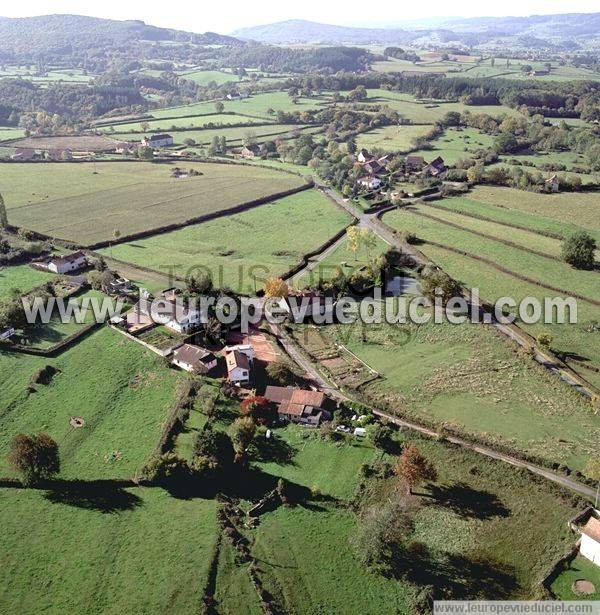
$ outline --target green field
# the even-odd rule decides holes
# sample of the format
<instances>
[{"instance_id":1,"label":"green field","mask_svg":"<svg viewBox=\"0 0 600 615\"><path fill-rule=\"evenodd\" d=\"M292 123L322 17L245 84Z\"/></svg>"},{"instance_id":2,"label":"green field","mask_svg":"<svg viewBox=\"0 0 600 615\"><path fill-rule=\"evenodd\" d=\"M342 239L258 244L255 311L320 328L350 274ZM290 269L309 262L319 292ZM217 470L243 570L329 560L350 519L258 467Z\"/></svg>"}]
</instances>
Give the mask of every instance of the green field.
<instances>
[{"instance_id":1,"label":"green field","mask_svg":"<svg viewBox=\"0 0 600 615\"><path fill-rule=\"evenodd\" d=\"M554 581L551 586L552 592L557 595L560 600L600 600L600 569L594 563L578 554L568 565ZM573 584L578 580L587 580L592 582L596 589L596 593L589 595L576 594L573 590Z\"/></svg>"},{"instance_id":2,"label":"green field","mask_svg":"<svg viewBox=\"0 0 600 615\"><path fill-rule=\"evenodd\" d=\"M115 258L162 271L170 270L183 277L196 269L209 268L217 286L228 285L239 292L254 293L255 275L257 289L262 287L262 280L275 275L280 275L300 260L303 254L317 247L351 221L349 216L316 190L308 190L253 209L249 211L164 234L116 246L111 250Z\"/></svg>"},{"instance_id":3,"label":"green field","mask_svg":"<svg viewBox=\"0 0 600 615\"><path fill-rule=\"evenodd\" d=\"M110 329L105 328L91 335L55 359L44 358L1 351L0 356L0 378L3 384L3 394L0 403L0 475L12 475L5 458L10 439L18 433L46 431L59 443L62 467L61 477L82 479L101 478L129 478L139 471L149 457L160 436L161 426L168 414L180 374L165 368L159 357ZM31 375L46 365L52 365L60 370L49 385L36 385L36 392L29 393L27 389ZM83 428L73 429L68 421L74 416L81 417L87 422Z\"/></svg>"},{"instance_id":4,"label":"green field","mask_svg":"<svg viewBox=\"0 0 600 615\"><path fill-rule=\"evenodd\" d=\"M419 101L409 94L381 89L368 89L369 98L364 102L384 104L397 111L403 118L418 124L432 124L441 119L450 111L457 111L462 113L467 110L474 113L483 112L495 117L503 115L515 115L522 116L519 112L511 108L499 105L479 106L467 106L461 103L447 102L443 101L429 102Z\"/></svg>"},{"instance_id":5,"label":"green field","mask_svg":"<svg viewBox=\"0 0 600 615\"><path fill-rule=\"evenodd\" d=\"M165 612L190 613L197 611L207 577L217 530L214 501L177 499L158 489L99 489L88 494L77 492L76 486L66 483L64 488L52 491L11 489L0 489L0 521L4 530L0 539L0 559L3 569L0 585L0 610L7 615L38 612L107 614L130 613L160 614Z\"/></svg>"},{"instance_id":6,"label":"green field","mask_svg":"<svg viewBox=\"0 0 600 615\"><path fill-rule=\"evenodd\" d=\"M239 81L239 77L230 73L214 70L196 70L189 72L178 72L179 76L183 78L194 82L200 85L207 85L212 82L214 82L219 85L226 83Z\"/></svg>"},{"instance_id":7,"label":"green field","mask_svg":"<svg viewBox=\"0 0 600 615\"><path fill-rule=\"evenodd\" d=\"M134 122L114 125L114 129L120 132L136 132L143 133L148 132L167 131L186 128L200 128L212 124L217 126L222 125L259 123L264 120L232 114L222 114L214 113L214 108L212 114L199 115L188 117L167 117L162 119ZM103 128L105 132L110 131L113 125L109 127ZM144 127L147 123L148 129Z\"/></svg>"},{"instance_id":8,"label":"green field","mask_svg":"<svg viewBox=\"0 0 600 615\"><path fill-rule=\"evenodd\" d=\"M536 213L531 213L506 206L496 206L488 204L474 198L478 195L479 187L475 187L467 196L453 197L436 201L435 205L455 212L484 218L489 221L510 226L511 224L528 229L537 233L554 235L564 237L578 231L589 230L577 225L577 218L571 221L561 220L545 215L546 212ZM513 228L506 228L504 238L512 240ZM591 234L600 242L600 231L592 231ZM515 198L521 196L513 193ZM553 199L555 195L551 195L549 199ZM437 211L432 214L438 215Z\"/></svg>"},{"instance_id":9,"label":"green field","mask_svg":"<svg viewBox=\"0 0 600 615\"><path fill-rule=\"evenodd\" d=\"M428 125L419 125L415 126L407 125L401 125L397 126L388 126L368 131L357 136L356 141L358 147L367 149L378 148L388 151L392 151L405 152L410 150L412 146L411 142L413 138L421 136L429 131L433 127Z\"/></svg>"},{"instance_id":10,"label":"green field","mask_svg":"<svg viewBox=\"0 0 600 615\"><path fill-rule=\"evenodd\" d=\"M293 483L310 488L315 487L324 494L336 498L347 499L352 496L356 487L358 470L361 464L370 462L377 453L370 443L353 438L349 438L337 443L326 443L318 433L296 425L290 425L284 428L275 430L276 437L285 441L293 452L293 463L285 465L280 464L275 461L262 462L255 465L268 474L280 476Z\"/></svg>"},{"instance_id":11,"label":"green field","mask_svg":"<svg viewBox=\"0 0 600 615\"><path fill-rule=\"evenodd\" d=\"M20 138L25 135L25 131L22 129L14 127L10 127L0 126L0 141L4 141L6 140Z\"/></svg>"},{"instance_id":12,"label":"green field","mask_svg":"<svg viewBox=\"0 0 600 615\"><path fill-rule=\"evenodd\" d=\"M321 130L321 126L309 126L290 124L269 124L258 126L230 127L196 130L169 131L173 137L175 145L182 145L186 140L191 139L199 145L209 146L214 137L225 137L229 146L241 146L244 138L248 136L254 137L259 144L267 140L274 140L280 137L291 137L295 134L314 133ZM136 139L136 133L124 133L119 132L109 134L113 138L126 141Z\"/></svg>"},{"instance_id":13,"label":"green field","mask_svg":"<svg viewBox=\"0 0 600 615\"><path fill-rule=\"evenodd\" d=\"M428 572L415 562L415 571L425 585L429 574L440 584L464 583L464 591L468 594L481 591L489 597L532 598L540 579L548 573L553 563L569 549L575 539L564 523L576 508L568 498L541 481L495 461L483 459L475 453L437 442L418 438L416 443L425 456L433 462L438 472L438 481L419 489L414 501L415 508L412 531L406 540L426 543L432 564ZM356 530L356 521L344 506L328 503L329 492L324 491L325 497L312 500L303 506L285 507L263 514L251 549L258 560L259 574L265 586L287 610L302 605L302 613L408 613L415 600L415 588L401 576L385 578L362 568L354 557L350 541ZM328 466L339 460L337 471L344 470L347 460L340 455L352 451L347 447L324 442L316 434L297 428L297 436L292 437L287 427L282 436L293 443L308 443L292 458L294 462L307 451ZM268 468L276 475L309 484L315 469L301 461L304 477L295 470L295 463ZM386 481L371 476L365 483L373 489L370 504L383 503L398 496ZM356 485L356 476L347 476L348 490ZM231 599L244 600L239 592L232 591ZM409 433L401 437L402 441L414 439Z\"/></svg>"},{"instance_id":14,"label":"green field","mask_svg":"<svg viewBox=\"0 0 600 615\"><path fill-rule=\"evenodd\" d=\"M418 155L422 156L427 160L432 160L438 156L442 157L446 164L455 165L459 160L471 158L477 150L490 148L493 144L493 137L480 132L476 129L466 128L464 129L446 129L444 133L436 139L430 142L432 149L425 149L412 152L412 155Z\"/></svg>"},{"instance_id":15,"label":"green field","mask_svg":"<svg viewBox=\"0 0 600 615\"><path fill-rule=\"evenodd\" d=\"M406 209L393 210L384 217L385 222L399 230L407 230L417 235L420 239L432 241L466 251L472 254L490 259L502 267L533 279L543 284L564 289L570 293L576 293L593 300L598 300L598 274L594 271L578 270L561 261L547 258L515 248L510 248L494 239L483 238L468 231L466 222L464 229L451 227L441 222L436 221L417 215L420 212L436 214L425 205L416 205ZM488 225L483 223L479 225L479 230L487 229L489 234L501 233L503 227L494 227L493 222ZM510 228L510 235L500 236L509 240L513 234ZM519 242L518 231L514 232L517 244ZM535 241L544 242L541 238ZM446 214L447 218L454 214ZM469 220L468 224L473 225Z\"/></svg>"},{"instance_id":16,"label":"green field","mask_svg":"<svg viewBox=\"0 0 600 615\"><path fill-rule=\"evenodd\" d=\"M548 195L508 188L484 186L477 186L470 193L470 198L486 204L537 215L571 225L575 224L589 231L600 231L600 198L598 194L590 192L582 193L560 193Z\"/></svg>"},{"instance_id":17,"label":"green field","mask_svg":"<svg viewBox=\"0 0 600 615\"><path fill-rule=\"evenodd\" d=\"M111 240L116 228L124 236L174 223L180 223L192 218L217 211L223 211L242 203L301 185L302 180L292 175L251 166L201 163L181 164L187 169L194 168L201 176L174 180L169 175L175 164L157 164L138 162L127 163L35 164L7 165L3 172L6 188L2 190L10 222L52 236L88 245L103 240Z\"/></svg>"},{"instance_id":18,"label":"green field","mask_svg":"<svg viewBox=\"0 0 600 615\"><path fill-rule=\"evenodd\" d=\"M7 298L10 294L11 290L16 289L20 290L22 294L33 288L53 280L56 276L50 273L38 270L33 268L28 265L15 265L0 268L0 300Z\"/></svg>"},{"instance_id":19,"label":"green field","mask_svg":"<svg viewBox=\"0 0 600 615\"><path fill-rule=\"evenodd\" d=\"M225 111L243 114L263 119L273 119L276 115L268 110L291 112L296 111L301 112L320 108L327 103L327 99L321 98L299 98L296 105L286 91L276 91L262 94L257 94L245 99L232 101L223 100ZM215 112L215 102L200 102L182 106L158 109L152 111L153 117L160 118L211 113Z\"/></svg>"}]
</instances>

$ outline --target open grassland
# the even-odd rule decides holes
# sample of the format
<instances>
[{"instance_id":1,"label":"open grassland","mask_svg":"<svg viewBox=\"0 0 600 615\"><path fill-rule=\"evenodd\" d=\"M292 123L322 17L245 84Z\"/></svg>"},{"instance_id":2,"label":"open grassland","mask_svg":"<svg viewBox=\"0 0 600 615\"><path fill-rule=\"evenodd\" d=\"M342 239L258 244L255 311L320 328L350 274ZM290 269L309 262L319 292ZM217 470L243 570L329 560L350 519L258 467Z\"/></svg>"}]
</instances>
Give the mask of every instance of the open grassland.
<instances>
[{"instance_id":1,"label":"open grassland","mask_svg":"<svg viewBox=\"0 0 600 615\"><path fill-rule=\"evenodd\" d=\"M422 240L435 242L471 253L494 261L497 265L535 280L543 284L564 289L570 293L577 293L586 298L597 301L600 278L597 271L578 270L561 261L543 257L514 247L508 247L496 240L481 237L465 229L458 229L419 215L418 212L433 213L425 204L408 208L395 210L385 215L384 221L396 229L410 231ZM489 228L491 236L498 231L494 228ZM511 239L509 234L505 239Z\"/></svg>"},{"instance_id":2,"label":"open grassland","mask_svg":"<svg viewBox=\"0 0 600 615\"><path fill-rule=\"evenodd\" d=\"M543 305L545 297L555 297L558 293L547 291L535 285L518 279L513 276L500 272L492 266L434 246L424 245L418 248L450 275L469 288L478 288L481 298L491 303L502 297L512 297L518 302L527 297L534 297ZM577 301L577 323L570 324L546 323L527 324L517 318L516 323L535 338L542 333L550 333L553 337L551 348L560 354L572 368L600 389L600 374L579 364L573 363L570 358L582 360L583 364L600 369L600 346L596 340L597 332L592 324L600 319L600 311L597 307ZM517 312L513 309L508 311Z\"/></svg>"},{"instance_id":3,"label":"open grassland","mask_svg":"<svg viewBox=\"0 0 600 615\"><path fill-rule=\"evenodd\" d=\"M458 160L472 158L475 151L481 149L489 149L493 144L493 137L482 133L475 129L467 128L463 129L446 129L442 135L429 143L431 147L430 149L423 149L411 153L417 155L423 156L426 160L432 160L438 156L442 157L446 164L456 164Z\"/></svg>"},{"instance_id":4,"label":"open grassland","mask_svg":"<svg viewBox=\"0 0 600 615\"><path fill-rule=\"evenodd\" d=\"M275 112L280 110L288 112L299 111L305 111L322 108L329 100L324 97L305 98L301 96L295 104L287 92L277 91L252 96L241 100L223 100L224 110L230 112L238 113L268 120L275 118ZM215 112L215 102L200 102L182 106L158 109L151 112L154 118L178 117L189 115L198 115Z\"/></svg>"},{"instance_id":5,"label":"open grassland","mask_svg":"<svg viewBox=\"0 0 600 615\"><path fill-rule=\"evenodd\" d=\"M508 188L485 186L477 186L470 193L470 198L488 205L507 208L552 219L570 225L575 224L589 231L600 232L600 194L591 192L581 193L559 193L550 195Z\"/></svg>"},{"instance_id":6,"label":"open grassland","mask_svg":"<svg viewBox=\"0 0 600 615\"><path fill-rule=\"evenodd\" d=\"M287 444L293 463L283 464L276 461L269 461L256 464L265 473L282 477L291 482L308 488L315 487L323 494L336 498L347 499L352 496L357 484L358 470L362 464L369 462L378 454L370 442L354 438L344 439L336 443L330 443L323 440L319 432L291 424L274 432L277 439L281 439Z\"/></svg>"},{"instance_id":7,"label":"open grassland","mask_svg":"<svg viewBox=\"0 0 600 615\"><path fill-rule=\"evenodd\" d=\"M478 58L471 56L452 56L447 60L442 60L440 56L436 57L432 54L421 54L421 62L415 63L406 60L391 58L373 63L373 69L378 72L433 73L442 73L449 77L478 78L502 78L537 81L600 80L600 73L586 68L567 65L562 66L553 64L549 74L531 76L521 71L521 66L528 65L535 70L545 70L544 63L528 60L509 59L507 64L506 58L494 58L493 66L491 59L486 59L481 62L477 62Z\"/></svg>"},{"instance_id":8,"label":"open grassland","mask_svg":"<svg viewBox=\"0 0 600 615\"><path fill-rule=\"evenodd\" d=\"M535 595L537 585L558 558L568 550L574 540L564 523L577 509L568 495L550 487L541 480L492 460L483 459L475 453L438 442L417 438L416 443L421 451L437 468L437 482L422 486L413 500L413 523L406 540L425 543L428 565L419 564L413 557L387 578L365 570L356 559L351 541L357 530L357 520L346 508L330 503L330 491L302 506L280 508L262 515L260 524L254 532L253 555L257 558L259 574L266 588L287 611L302 604L302 613L341 612L353 614L407 613L415 603L415 585L453 586L459 595L472 597L480 592L490 598L506 597L526 599ZM343 469L346 461L341 455L349 452L354 438L350 437L343 447L320 439L319 434L296 428L299 440L308 442L305 449L328 466L338 461L338 468ZM361 503L378 507L399 495L393 489L392 482L370 477ZM291 462L269 467L270 473L309 485L315 466L300 464L300 470L290 477L298 452ZM403 434L400 441L413 440L414 434ZM357 476L346 478L355 488ZM289 428L285 428L283 437L290 441ZM376 453L393 463L395 459ZM404 575L414 578L410 584Z\"/></svg>"},{"instance_id":9,"label":"open grassland","mask_svg":"<svg viewBox=\"0 0 600 615\"><path fill-rule=\"evenodd\" d=\"M371 325L362 332L359 326L336 326L325 329L333 341L343 344L384 377L367 385L362 391L374 405L394 411L400 405L401 411L417 419L421 418L456 428L460 432L511 445L522 453L534 454L551 462L558 461L580 470L594 453L600 433L600 417L594 415L588 402L530 359L521 358L501 336L488 327L468 324L458 325L430 323L426 325Z\"/></svg>"},{"instance_id":10,"label":"open grassland","mask_svg":"<svg viewBox=\"0 0 600 615\"><path fill-rule=\"evenodd\" d=\"M226 83L239 81L239 77L228 72L213 70L196 70L189 72L178 72L179 76L183 78L204 86L212 82L213 82L219 85Z\"/></svg>"},{"instance_id":11,"label":"open grassland","mask_svg":"<svg viewBox=\"0 0 600 615\"><path fill-rule=\"evenodd\" d=\"M0 141L19 138L24 136L25 132L24 130L16 127L0 126Z\"/></svg>"},{"instance_id":12,"label":"open grassland","mask_svg":"<svg viewBox=\"0 0 600 615\"><path fill-rule=\"evenodd\" d=\"M173 130L185 128L200 128L211 124L217 126L222 125L241 124L245 123L248 124L264 122L265 120L233 114L223 114L213 113L211 114L199 115L188 117L165 117L164 119L150 120L120 124L106 128L105 131L114 128L120 132L141 132L139 133Z\"/></svg>"},{"instance_id":13,"label":"open grassland","mask_svg":"<svg viewBox=\"0 0 600 615\"><path fill-rule=\"evenodd\" d=\"M429 125L418 125L414 126L408 125L395 125L375 129L358 135L356 141L358 147L367 149L378 148L388 151L406 152L410 150L412 146L412 139L422 136L433 127Z\"/></svg>"},{"instance_id":14,"label":"open grassland","mask_svg":"<svg viewBox=\"0 0 600 615\"><path fill-rule=\"evenodd\" d=\"M0 539L0 559L3 569L0 585L0 610L7 615L42 612L55 614L69 612L97 614L138 613L158 614L168 612L196 613L207 577L217 530L214 500L176 499L160 489L92 489L78 493L76 485L66 483L64 488L51 491L11 489L0 489L0 521L4 530Z\"/></svg>"},{"instance_id":15,"label":"open grassland","mask_svg":"<svg viewBox=\"0 0 600 615\"><path fill-rule=\"evenodd\" d=\"M511 227L488 220L483 220L445 208L438 208L437 203L444 204L446 199L434 202L437 207L421 206L414 210L432 216L442 221L459 226L465 230L488 235L503 241L509 241L521 247L538 251L544 254L558 258L561 253L561 240L531 231Z\"/></svg>"},{"instance_id":16,"label":"open grassland","mask_svg":"<svg viewBox=\"0 0 600 615\"><path fill-rule=\"evenodd\" d=\"M0 475L12 475L13 471L6 462L9 441L18 433L47 432L59 443L62 467L61 477L82 479L132 477L149 458L159 438L162 424L166 420L180 377L179 373L166 369L161 360L154 354L106 327L91 335L55 359L44 358L1 351L0 356L0 370L3 392L0 402ZM60 370L49 385L35 385L35 392L28 392L30 378L47 364ZM74 430L69 423L70 417L83 417L86 426Z\"/></svg>"},{"instance_id":17,"label":"open grassland","mask_svg":"<svg viewBox=\"0 0 600 615\"><path fill-rule=\"evenodd\" d=\"M240 292L254 293L266 278L282 274L293 265L300 261L303 254L319 246L350 222L350 217L319 192L315 190L308 190L248 211L164 234L116 246L111 250L115 258L161 271L170 271L184 277L195 270L211 270L216 286L227 285Z\"/></svg>"},{"instance_id":18,"label":"open grassland","mask_svg":"<svg viewBox=\"0 0 600 615\"><path fill-rule=\"evenodd\" d=\"M384 104L397 111L404 118L418 124L433 124L438 120L443 118L447 112L452 111L463 112L467 110L474 112L484 112L492 116L511 115L521 115L517 110L500 105L478 106L468 106L458 102L449 102L443 101L429 102L420 101L409 94L381 89L369 89L367 103Z\"/></svg>"},{"instance_id":19,"label":"open grassland","mask_svg":"<svg viewBox=\"0 0 600 615\"><path fill-rule=\"evenodd\" d=\"M551 586L551 590L560 600L600 600L600 568L589 560L578 554L553 582ZM596 590L593 594L585 595L574 592L573 587L574 583L579 580L586 580L592 582Z\"/></svg>"},{"instance_id":20,"label":"open grassland","mask_svg":"<svg viewBox=\"0 0 600 615\"><path fill-rule=\"evenodd\" d=\"M106 136L92 135L73 135L69 136L52 136L26 137L10 143L10 147L17 148L24 148L45 150L56 149L58 150L69 149L76 151L94 152L113 151L117 145L116 141Z\"/></svg>"},{"instance_id":21,"label":"open grassland","mask_svg":"<svg viewBox=\"0 0 600 615\"><path fill-rule=\"evenodd\" d=\"M302 607L301 613L346 613L350 615L378 615L382 613L407 613L413 594L412 588L395 580L368 573L355 558L349 545L349 541L355 529L355 519L350 511L327 505L318 504L313 508L281 508L263 517L256 533L256 540L253 550L260 561L260 573L266 588L290 609Z\"/></svg>"},{"instance_id":22,"label":"open grassland","mask_svg":"<svg viewBox=\"0 0 600 615\"><path fill-rule=\"evenodd\" d=\"M10 223L63 239L67 239L86 245L112 238L116 228L122 237L170 224L184 222L191 218L228 209L242 203L300 186L303 180L292 175L262 168L243 165L196 163L185 164L185 169L196 169L200 176L181 179L171 178L170 173L175 164L128 163L34 164L7 165L2 169L3 193Z\"/></svg>"},{"instance_id":23,"label":"open grassland","mask_svg":"<svg viewBox=\"0 0 600 615\"><path fill-rule=\"evenodd\" d=\"M466 195L439 200L435 202L436 207L442 207L455 212L484 218L489 221L507 225L505 235L499 235L510 240L513 230L510 225L522 227L537 233L554 235L558 237L565 237L575 232L588 230L578 224L577 217L571 221L564 221L548 216L543 213L531 213L510 208L506 206L496 206L476 199L478 188ZM596 240L600 242L600 231L590 231ZM550 195L549 199L553 199L555 195ZM438 215L437 211L434 215Z\"/></svg>"},{"instance_id":24,"label":"open grassland","mask_svg":"<svg viewBox=\"0 0 600 615\"><path fill-rule=\"evenodd\" d=\"M10 266L0 267L0 300L8 298L12 290L17 289L23 294L33 288L53 280L56 276L51 273L38 270L33 268L28 265L16 265Z\"/></svg>"},{"instance_id":25,"label":"open grassland","mask_svg":"<svg viewBox=\"0 0 600 615\"><path fill-rule=\"evenodd\" d=\"M241 146L244 138L251 135L258 143L279 138L288 138L305 133L314 133L323 129L319 126L309 126L293 124L268 124L268 125L233 127L214 128L199 130L189 130L169 131L174 140L174 145L183 145L189 139L193 140L196 144L205 146L209 145L214 137L225 137L229 146ZM110 136L124 141L131 140L136 140L138 136L134 133L118 132ZM303 167L306 172L308 167Z\"/></svg>"}]
</instances>

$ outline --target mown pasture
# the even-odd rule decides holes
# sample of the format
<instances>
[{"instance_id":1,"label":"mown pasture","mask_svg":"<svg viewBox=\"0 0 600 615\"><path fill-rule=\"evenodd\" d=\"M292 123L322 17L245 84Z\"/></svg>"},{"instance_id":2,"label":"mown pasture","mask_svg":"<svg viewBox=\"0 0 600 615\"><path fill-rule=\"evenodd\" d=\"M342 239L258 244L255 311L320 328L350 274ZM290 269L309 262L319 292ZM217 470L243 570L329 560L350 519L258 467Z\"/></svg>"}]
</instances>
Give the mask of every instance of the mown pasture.
<instances>
[{"instance_id":1,"label":"mown pasture","mask_svg":"<svg viewBox=\"0 0 600 615\"><path fill-rule=\"evenodd\" d=\"M0 521L4 530L0 539L0 558L3 563L3 574L0 583L0 610L7 615L43 611L47 613L83 612L93 614L141 613L158 614L169 611L190 613L197 611L208 576L211 558L217 534L216 505L214 500L178 499L159 489L88 486L67 482L50 490L18 489L4 488L0 490Z\"/></svg>"},{"instance_id":2,"label":"mown pasture","mask_svg":"<svg viewBox=\"0 0 600 615\"><path fill-rule=\"evenodd\" d=\"M163 234L114 246L103 251L108 254L112 253L115 258L161 271L169 271L183 277L197 270L207 269L211 271L216 286L229 286L235 290L246 293L252 293L261 288L265 278L280 275L301 260L303 254L319 246L350 222L350 216L336 206L317 190L307 190L258 207L248 211Z\"/></svg>"},{"instance_id":3,"label":"mown pasture","mask_svg":"<svg viewBox=\"0 0 600 615\"><path fill-rule=\"evenodd\" d=\"M263 168L244 165L201 163L182 163L186 169L195 169L200 175L195 177L171 178L171 170L177 165L137 162L68 164L64 163L6 165L1 172L6 187L3 191L10 223L56 237L86 245L113 239L115 229L123 236L185 221L191 218L228 209L242 203L300 186L303 180L293 175Z\"/></svg>"},{"instance_id":4,"label":"mown pasture","mask_svg":"<svg viewBox=\"0 0 600 615\"><path fill-rule=\"evenodd\" d=\"M61 477L67 479L132 478L147 461L159 439L162 426L168 415L181 374L167 368L157 355L107 327L90 335L56 358L39 357L2 350L0 354L0 379L4 385L0 404L0 474L6 476L15 475L5 459L10 441L17 433L47 432L59 443L61 458ZM33 384L34 391L28 390L34 373L49 364L58 370L49 385ZM69 422L72 417L82 417L86 422L82 428L74 429Z\"/></svg>"},{"instance_id":5,"label":"mown pasture","mask_svg":"<svg viewBox=\"0 0 600 615\"><path fill-rule=\"evenodd\" d=\"M433 127L429 125L395 125L393 126L387 126L362 133L357 136L356 141L358 147L367 149L378 148L390 152L408 152L412 147L412 140L425 134Z\"/></svg>"},{"instance_id":6,"label":"mown pasture","mask_svg":"<svg viewBox=\"0 0 600 615\"><path fill-rule=\"evenodd\" d=\"M110 131L114 128L120 132L137 132L141 133L176 130L178 129L201 128L207 125L223 126L241 124L261 123L267 120L234 114L216 113L214 111L210 114L175 117L165 117L164 119L150 120L142 120L138 122L134 122L112 125L103 130Z\"/></svg>"}]
</instances>

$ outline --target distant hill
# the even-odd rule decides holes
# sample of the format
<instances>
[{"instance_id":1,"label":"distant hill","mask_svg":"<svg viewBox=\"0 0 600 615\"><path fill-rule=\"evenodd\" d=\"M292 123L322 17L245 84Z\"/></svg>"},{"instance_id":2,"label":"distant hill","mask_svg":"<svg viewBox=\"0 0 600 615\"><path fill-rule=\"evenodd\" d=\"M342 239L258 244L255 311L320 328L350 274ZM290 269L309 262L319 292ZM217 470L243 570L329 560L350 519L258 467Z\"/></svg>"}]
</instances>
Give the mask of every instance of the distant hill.
<instances>
[{"instance_id":1,"label":"distant hill","mask_svg":"<svg viewBox=\"0 0 600 615\"><path fill-rule=\"evenodd\" d=\"M104 48L144 41L173 41L186 42L203 45L232 45L241 44L235 38L212 33L197 34L164 28L150 26L141 21L121 21L74 15L47 15L38 17L18 18L8 18L0 17L0 50L20 54L53 53L68 52L73 49L90 48Z\"/></svg>"},{"instance_id":2,"label":"distant hill","mask_svg":"<svg viewBox=\"0 0 600 615\"><path fill-rule=\"evenodd\" d=\"M569 14L520 17L490 17L463 19L459 18L442 20L435 25L419 26L416 22L407 27L379 28L349 27L325 24L302 20L290 20L277 23L239 29L233 33L238 38L272 44L291 43L311 43L364 45L373 43L386 44L408 44L414 41L422 42L429 37L442 42L462 42L468 45L477 45L498 37L512 37L527 36L546 41L556 41L581 37L598 37L600 32L600 13L584 14Z\"/></svg>"}]
</instances>

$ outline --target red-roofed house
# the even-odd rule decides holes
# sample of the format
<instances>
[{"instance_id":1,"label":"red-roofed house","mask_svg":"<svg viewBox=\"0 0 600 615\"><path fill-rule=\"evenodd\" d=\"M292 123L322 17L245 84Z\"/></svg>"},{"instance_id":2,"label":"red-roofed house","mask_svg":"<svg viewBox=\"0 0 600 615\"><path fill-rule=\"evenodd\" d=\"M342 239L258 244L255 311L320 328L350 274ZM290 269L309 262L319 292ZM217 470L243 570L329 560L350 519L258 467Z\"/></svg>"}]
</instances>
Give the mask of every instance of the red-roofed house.
<instances>
[{"instance_id":1,"label":"red-roofed house","mask_svg":"<svg viewBox=\"0 0 600 615\"><path fill-rule=\"evenodd\" d=\"M580 554L600 567L600 511L590 506L572 520L569 525L575 531L581 534L580 550Z\"/></svg>"},{"instance_id":2,"label":"red-roofed house","mask_svg":"<svg viewBox=\"0 0 600 615\"><path fill-rule=\"evenodd\" d=\"M296 423L318 426L321 420L327 420L331 418L331 413L327 408L329 401L325 394L319 391L301 389L289 387L267 386L264 397L271 403L276 405L278 414L281 419L290 421Z\"/></svg>"}]
</instances>

